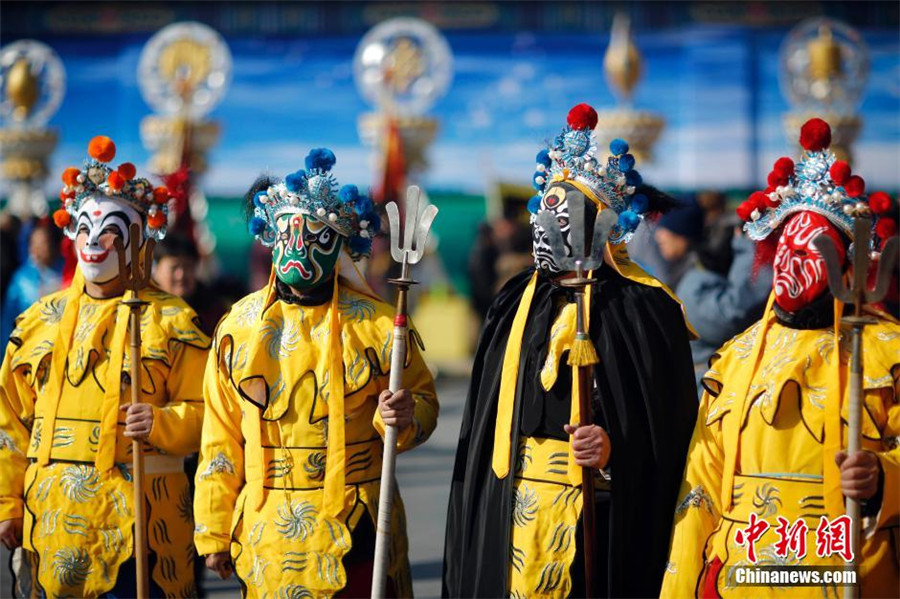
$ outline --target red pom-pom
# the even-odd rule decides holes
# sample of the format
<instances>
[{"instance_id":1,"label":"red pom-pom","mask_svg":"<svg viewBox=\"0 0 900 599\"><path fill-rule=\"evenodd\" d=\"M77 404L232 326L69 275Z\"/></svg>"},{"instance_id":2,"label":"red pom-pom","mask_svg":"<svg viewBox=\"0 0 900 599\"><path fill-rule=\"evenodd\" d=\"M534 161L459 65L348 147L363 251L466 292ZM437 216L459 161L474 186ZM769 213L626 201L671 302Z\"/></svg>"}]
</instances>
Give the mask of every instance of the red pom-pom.
<instances>
[{"instance_id":1,"label":"red pom-pom","mask_svg":"<svg viewBox=\"0 0 900 599\"><path fill-rule=\"evenodd\" d=\"M74 167L70 167L65 169L61 177L64 184L71 187L78 186L77 177L80 173L79 169Z\"/></svg>"},{"instance_id":2,"label":"red pom-pom","mask_svg":"<svg viewBox=\"0 0 900 599\"><path fill-rule=\"evenodd\" d=\"M788 181L788 178L780 175L774 170L770 172L767 178L767 182L768 186L774 189L780 186L787 185Z\"/></svg>"},{"instance_id":3,"label":"red pom-pom","mask_svg":"<svg viewBox=\"0 0 900 599\"><path fill-rule=\"evenodd\" d=\"M117 171L113 171L108 175L107 180L107 184L112 190L117 191L121 190L124 185L125 179Z\"/></svg>"},{"instance_id":4,"label":"red pom-pom","mask_svg":"<svg viewBox=\"0 0 900 599\"><path fill-rule=\"evenodd\" d=\"M883 217L878 219L878 221L875 227L875 232L882 241L888 239L897 233L897 223L892 219Z\"/></svg>"},{"instance_id":5,"label":"red pom-pom","mask_svg":"<svg viewBox=\"0 0 900 599\"><path fill-rule=\"evenodd\" d=\"M751 214L755 208L749 200L743 202L737 207L736 212L740 219L746 222L751 220Z\"/></svg>"},{"instance_id":6,"label":"red pom-pom","mask_svg":"<svg viewBox=\"0 0 900 599\"><path fill-rule=\"evenodd\" d=\"M153 199L156 204L165 204L168 200L170 196L168 189L165 187L156 187L153 191Z\"/></svg>"},{"instance_id":7,"label":"red pom-pom","mask_svg":"<svg viewBox=\"0 0 900 599\"><path fill-rule=\"evenodd\" d=\"M833 183L838 186L844 186L850 177L851 175L851 169L848 163L844 161L836 161L831 167L829 173Z\"/></svg>"},{"instance_id":8,"label":"red pom-pom","mask_svg":"<svg viewBox=\"0 0 900 599\"><path fill-rule=\"evenodd\" d=\"M793 175L795 166L793 160L788 157L781 157L774 163L773 172L778 174L779 177L784 178L788 178Z\"/></svg>"},{"instance_id":9,"label":"red pom-pom","mask_svg":"<svg viewBox=\"0 0 900 599\"><path fill-rule=\"evenodd\" d=\"M572 129L581 130L593 130L598 121L598 115L594 108L585 103L581 103L572 108L569 112L567 118L567 123Z\"/></svg>"},{"instance_id":10,"label":"red pom-pom","mask_svg":"<svg viewBox=\"0 0 900 599\"><path fill-rule=\"evenodd\" d=\"M747 200L751 205L754 209L764 210L769 200L768 196L764 192L756 191L751 194Z\"/></svg>"},{"instance_id":11,"label":"red pom-pom","mask_svg":"<svg viewBox=\"0 0 900 599\"><path fill-rule=\"evenodd\" d=\"M873 192L869 197L869 205L872 211L876 214L883 214L889 211L891 206L891 200L889 195L882 191Z\"/></svg>"},{"instance_id":12,"label":"red pom-pom","mask_svg":"<svg viewBox=\"0 0 900 599\"><path fill-rule=\"evenodd\" d=\"M849 197L858 197L865 193L865 183L863 179L857 175L852 175L843 186Z\"/></svg>"},{"instance_id":13,"label":"red pom-pom","mask_svg":"<svg viewBox=\"0 0 900 599\"><path fill-rule=\"evenodd\" d=\"M167 221L166 215L162 211L158 211L148 217L148 224L150 228L154 229L158 229L165 225Z\"/></svg>"},{"instance_id":14,"label":"red pom-pom","mask_svg":"<svg viewBox=\"0 0 900 599\"><path fill-rule=\"evenodd\" d=\"M60 208L53 213L53 220L57 227L61 228L61 229L66 227L70 224L71 220L71 216L64 208Z\"/></svg>"},{"instance_id":15,"label":"red pom-pom","mask_svg":"<svg viewBox=\"0 0 900 599\"><path fill-rule=\"evenodd\" d=\"M59 195L60 201L64 202L68 199L73 198L76 194L72 191L67 192L65 191L60 191Z\"/></svg>"},{"instance_id":16,"label":"red pom-pom","mask_svg":"<svg viewBox=\"0 0 900 599\"><path fill-rule=\"evenodd\" d=\"M829 147L831 140L831 130L829 124L823 120L818 118L814 118L809 120L802 126L800 134L800 143L802 147L808 151L813 152L820 151Z\"/></svg>"},{"instance_id":17,"label":"red pom-pom","mask_svg":"<svg viewBox=\"0 0 900 599\"><path fill-rule=\"evenodd\" d=\"M114 142L109 137L103 136L96 136L89 142L89 155L96 160L100 162L109 162L115 157L116 149Z\"/></svg>"},{"instance_id":18,"label":"red pom-pom","mask_svg":"<svg viewBox=\"0 0 900 599\"><path fill-rule=\"evenodd\" d=\"M129 162L125 162L118 167L117 172L126 180L130 180L134 178L136 173L136 169L134 165Z\"/></svg>"}]
</instances>

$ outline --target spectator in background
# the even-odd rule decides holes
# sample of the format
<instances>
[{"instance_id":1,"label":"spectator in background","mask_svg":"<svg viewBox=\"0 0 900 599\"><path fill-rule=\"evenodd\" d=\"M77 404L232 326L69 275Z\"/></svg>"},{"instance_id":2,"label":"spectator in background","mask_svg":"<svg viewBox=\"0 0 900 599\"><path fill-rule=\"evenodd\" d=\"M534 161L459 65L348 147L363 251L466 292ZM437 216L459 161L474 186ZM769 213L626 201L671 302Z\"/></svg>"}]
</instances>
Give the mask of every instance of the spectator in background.
<instances>
[{"instance_id":1,"label":"spectator in background","mask_svg":"<svg viewBox=\"0 0 900 599\"><path fill-rule=\"evenodd\" d=\"M18 245L18 240L21 228L21 222L19 218L7 211L0 212L0 298L3 298L15 272L20 264Z\"/></svg>"},{"instance_id":2,"label":"spectator in background","mask_svg":"<svg viewBox=\"0 0 900 599\"><path fill-rule=\"evenodd\" d=\"M707 371L709 358L727 341L761 317L772 285L772 269L770 264L754 265L755 244L743 234L736 220L729 216L721 218L717 226L707 228L714 234L701 244L696 253L697 260L684 274L676 288L676 293L682 302L689 320L699 334L699 339L690 342L697 380ZM727 244L720 243L720 231L727 231Z\"/></svg>"},{"instance_id":3,"label":"spectator in background","mask_svg":"<svg viewBox=\"0 0 900 599\"><path fill-rule=\"evenodd\" d=\"M693 267L696 260L696 248L702 240L704 225L704 213L695 200L683 201L679 207L665 214L659 219L654 236L661 257L663 261L658 272L654 273L656 277L672 289L676 288L684 273Z\"/></svg>"},{"instance_id":4,"label":"spectator in background","mask_svg":"<svg viewBox=\"0 0 900 599\"><path fill-rule=\"evenodd\" d=\"M529 224L505 216L488 223L481 223L476 238L469 255L468 272L471 289L473 306L483 320L497 292L513 277L533 265L531 230Z\"/></svg>"},{"instance_id":5,"label":"spectator in background","mask_svg":"<svg viewBox=\"0 0 900 599\"><path fill-rule=\"evenodd\" d=\"M48 220L37 221L31 229L28 241L28 257L25 263L15 271L4 296L2 308L2 323L0 323L0 348L5 348L15 323L15 319L25 310L43 296L59 290L61 286L62 261L60 253L61 232Z\"/></svg>"},{"instance_id":6,"label":"spectator in background","mask_svg":"<svg viewBox=\"0 0 900 599\"><path fill-rule=\"evenodd\" d=\"M201 321L200 328L205 334L212 336L218 321L227 309L215 294L198 281L197 276L199 253L194 242L184 236L173 234L165 238L157 245L154 253L155 259L153 273L153 278L162 290L182 298L194 309Z\"/></svg>"},{"instance_id":7,"label":"spectator in background","mask_svg":"<svg viewBox=\"0 0 900 599\"><path fill-rule=\"evenodd\" d=\"M481 222L478 227L478 231L469 255L468 266L468 273L471 291L472 305L482 320L485 318L494 296L494 287L497 279L496 268L496 263L499 256L499 251L494 239L492 227L486 222Z\"/></svg>"}]
</instances>

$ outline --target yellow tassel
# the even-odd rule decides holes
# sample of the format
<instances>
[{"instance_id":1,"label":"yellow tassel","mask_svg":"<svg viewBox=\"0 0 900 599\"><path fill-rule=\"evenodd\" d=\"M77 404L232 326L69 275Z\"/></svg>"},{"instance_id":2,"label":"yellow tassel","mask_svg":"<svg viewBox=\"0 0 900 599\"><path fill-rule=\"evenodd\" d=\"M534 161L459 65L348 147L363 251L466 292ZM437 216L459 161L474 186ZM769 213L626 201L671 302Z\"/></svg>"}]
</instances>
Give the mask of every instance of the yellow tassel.
<instances>
[{"instance_id":1,"label":"yellow tassel","mask_svg":"<svg viewBox=\"0 0 900 599\"><path fill-rule=\"evenodd\" d=\"M587 336L582 337L577 335L569 354L568 361L568 365L573 366L585 366L599 363L598 356L594 346Z\"/></svg>"}]
</instances>

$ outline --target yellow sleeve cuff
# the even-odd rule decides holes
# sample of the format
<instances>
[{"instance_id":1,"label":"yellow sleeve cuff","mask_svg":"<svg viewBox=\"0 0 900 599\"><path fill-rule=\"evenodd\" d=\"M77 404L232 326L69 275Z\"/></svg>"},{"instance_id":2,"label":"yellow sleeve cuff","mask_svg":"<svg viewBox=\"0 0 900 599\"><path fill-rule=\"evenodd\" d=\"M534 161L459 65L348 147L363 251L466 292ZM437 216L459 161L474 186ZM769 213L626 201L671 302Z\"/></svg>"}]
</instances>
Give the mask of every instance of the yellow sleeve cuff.
<instances>
[{"instance_id":1,"label":"yellow sleeve cuff","mask_svg":"<svg viewBox=\"0 0 900 599\"><path fill-rule=\"evenodd\" d=\"M0 522L17 518L22 518L24 514L23 503L23 499L14 497L0 497Z\"/></svg>"},{"instance_id":2,"label":"yellow sleeve cuff","mask_svg":"<svg viewBox=\"0 0 900 599\"><path fill-rule=\"evenodd\" d=\"M883 492L881 506L876 518L875 530L898 524L900 517L900 466L888 455L884 453L876 453L881 464L884 478L883 483Z\"/></svg>"},{"instance_id":3,"label":"yellow sleeve cuff","mask_svg":"<svg viewBox=\"0 0 900 599\"><path fill-rule=\"evenodd\" d=\"M397 442L396 446L399 451L404 451L411 448L414 441L416 428L414 419L413 423L398 431ZM376 408L373 420L373 426L384 441L386 426L381 416L379 408Z\"/></svg>"},{"instance_id":4,"label":"yellow sleeve cuff","mask_svg":"<svg viewBox=\"0 0 900 599\"><path fill-rule=\"evenodd\" d=\"M230 546L231 542L228 535L211 533L196 533L194 539L195 545L198 555L207 556L212 554L230 551Z\"/></svg>"}]
</instances>

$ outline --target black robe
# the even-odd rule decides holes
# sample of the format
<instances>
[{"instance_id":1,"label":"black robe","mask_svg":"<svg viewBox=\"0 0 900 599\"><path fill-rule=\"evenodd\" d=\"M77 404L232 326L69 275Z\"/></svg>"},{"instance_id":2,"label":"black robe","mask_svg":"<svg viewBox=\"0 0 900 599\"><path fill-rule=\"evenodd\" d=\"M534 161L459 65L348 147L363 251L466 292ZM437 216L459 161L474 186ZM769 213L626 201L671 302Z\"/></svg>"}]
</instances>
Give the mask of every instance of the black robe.
<instances>
[{"instance_id":1,"label":"black robe","mask_svg":"<svg viewBox=\"0 0 900 599\"><path fill-rule=\"evenodd\" d=\"M609 545L595 552L606 556L606 564L595 564L598 579L606 582L606 588L595 589L603 597L657 597L664 572L675 505L698 405L688 336L681 307L661 289L632 282L606 267L597 271L590 314L590 334L601 360L593 372L597 385L594 420L605 427L611 439L612 490L607 508L597 514L608 514L608 520L597 523L597 542ZM503 358L514 316L533 271L529 270L512 279L498 294L485 321L474 362L472 378L463 417L450 494L444 554L443 597L507 597L513 472L500 481L492 472L492 450ZM523 339L512 429L516 433L567 438L560 426L569 419L570 370L563 355L559 379L550 393L544 393L537 378L547 352L547 338L562 291L541 275L538 282ZM514 454L518 445L515 437L510 445Z\"/></svg>"}]
</instances>

